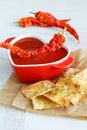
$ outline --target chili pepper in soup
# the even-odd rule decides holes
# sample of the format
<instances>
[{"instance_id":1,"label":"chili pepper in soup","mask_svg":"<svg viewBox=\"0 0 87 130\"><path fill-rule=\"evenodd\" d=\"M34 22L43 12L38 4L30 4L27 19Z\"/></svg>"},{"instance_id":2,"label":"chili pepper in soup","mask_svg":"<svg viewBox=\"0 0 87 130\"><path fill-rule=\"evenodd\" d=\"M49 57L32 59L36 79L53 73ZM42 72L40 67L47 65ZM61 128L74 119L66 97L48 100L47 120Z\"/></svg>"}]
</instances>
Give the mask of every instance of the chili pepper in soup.
<instances>
[{"instance_id":1,"label":"chili pepper in soup","mask_svg":"<svg viewBox=\"0 0 87 130\"><path fill-rule=\"evenodd\" d=\"M63 58L67 55L67 50L65 48L61 47L59 50L52 52L47 52L42 54L36 55L29 57L25 58L21 58L18 56L12 53L11 54L12 59L15 64L19 65L23 65L36 64L41 64L54 62L59 60ZM14 43L14 45L18 46L19 47L24 50L29 51L35 50L41 48L39 47L43 46L44 43L38 39L37 38L29 37L28 38L24 38Z\"/></svg>"}]
</instances>

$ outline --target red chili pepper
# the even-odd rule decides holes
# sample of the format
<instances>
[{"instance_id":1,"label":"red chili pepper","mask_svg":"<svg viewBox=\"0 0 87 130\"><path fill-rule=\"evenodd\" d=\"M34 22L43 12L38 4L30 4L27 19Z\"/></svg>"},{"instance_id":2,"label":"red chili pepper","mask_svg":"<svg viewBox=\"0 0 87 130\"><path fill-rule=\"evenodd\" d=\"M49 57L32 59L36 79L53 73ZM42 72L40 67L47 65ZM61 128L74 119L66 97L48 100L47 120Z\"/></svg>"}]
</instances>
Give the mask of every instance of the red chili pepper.
<instances>
[{"instance_id":1,"label":"red chili pepper","mask_svg":"<svg viewBox=\"0 0 87 130\"><path fill-rule=\"evenodd\" d=\"M11 52L17 55L22 58L23 58L27 57L27 52L21 49L21 48L11 44L3 42L4 43L0 43L0 47L11 50Z\"/></svg>"},{"instance_id":2,"label":"red chili pepper","mask_svg":"<svg viewBox=\"0 0 87 130\"><path fill-rule=\"evenodd\" d=\"M43 22L38 20L37 18L31 17L25 17L27 18L23 18L19 19L19 21L15 23L20 23L18 24L22 27L28 27L34 25L38 25L44 27L46 27L51 26Z\"/></svg>"},{"instance_id":3,"label":"red chili pepper","mask_svg":"<svg viewBox=\"0 0 87 130\"><path fill-rule=\"evenodd\" d=\"M21 27L26 27L31 26L37 24L37 19L32 17L25 17L27 18L23 18L19 19L18 23L19 23Z\"/></svg>"},{"instance_id":4,"label":"red chili pepper","mask_svg":"<svg viewBox=\"0 0 87 130\"><path fill-rule=\"evenodd\" d=\"M58 20L61 22L65 22L65 23L70 21L72 19L64 19L62 20Z\"/></svg>"},{"instance_id":5,"label":"red chili pepper","mask_svg":"<svg viewBox=\"0 0 87 130\"><path fill-rule=\"evenodd\" d=\"M80 40L80 39L75 29L68 24L66 23L60 22L59 25L56 26L63 29L66 28L67 31L75 37L78 41L79 44Z\"/></svg>"},{"instance_id":6,"label":"red chili pepper","mask_svg":"<svg viewBox=\"0 0 87 130\"><path fill-rule=\"evenodd\" d=\"M43 53L55 51L61 48L65 41L64 31L65 32L64 30L62 33L55 34L53 38L52 38L48 44L44 44L41 48L34 51L27 51L23 50L20 48L14 45L7 43L0 43L0 47L11 50L11 52L17 55L22 58L24 58L37 55L38 54L43 54Z\"/></svg>"},{"instance_id":7,"label":"red chili pepper","mask_svg":"<svg viewBox=\"0 0 87 130\"><path fill-rule=\"evenodd\" d=\"M49 13L47 12L43 12L39 11L35 13L35 17L39 20L47 24L52 26L52 25L56 27L59 27L64 29L66 26L67 31L71 33L78 41L79 43L79 38L78 34L75 29L68 24L62 21L60 21L58 20Z\"/></svg>"},{"instance_id":8,"label":"red chili pepper","mask_svg":"<svg viewBox=\"0 0 87 130\"><path fill-rule=\"evenodd\" d=\"M29 12L35 14L35 16L38 20L43 22L46 23L51 26L55 26L57 24L55 23L62 22L67 22L71 20L72 19L67 19L59 20L51 14L52 13L38 11L38 12L35 13L31 12ZM49 20L50 20L50 21L49 22Z\"/></svg>"}]
</instances>

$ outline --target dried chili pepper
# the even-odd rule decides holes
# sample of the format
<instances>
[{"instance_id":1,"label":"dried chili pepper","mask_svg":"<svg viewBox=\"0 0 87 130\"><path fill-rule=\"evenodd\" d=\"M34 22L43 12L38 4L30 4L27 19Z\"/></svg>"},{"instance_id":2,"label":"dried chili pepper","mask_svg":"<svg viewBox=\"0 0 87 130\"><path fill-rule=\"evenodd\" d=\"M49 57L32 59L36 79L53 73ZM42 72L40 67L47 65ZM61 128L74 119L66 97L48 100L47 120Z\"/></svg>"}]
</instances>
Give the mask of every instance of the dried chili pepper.
<instances>
[{"instance_id":1,"label":"dried chili pepper","mask_svg":"<svg viewBox=\"0 0 87 130\"><path fill-rule=\"evenodd\" d=\"M27 52L21 49L21 48L11 44L4 42L2 43L0 43L0 47L11 50L11 52L19 56L19 57L23 58L27 57Z\"/></svg>"},{"instance_id":2,"label":"dried chili pepper","mask_svg":"<svg viewBox=\"0 0 87 130\"><path fill-rule=\"evenodd\" d=\"M66 26L67 31L73 35L78 41L79 43L79 38L78 34L75 29L68 24L62 21L57 20L55 17L52 17L54 16L47 12L43 12L39 11L35 13L35 17L39 20L49 25L57 27L62 28L64 29Z\"/></svg>"},{"instance_id":3,"label":"dried chili pepper","mask_svg":"<svg viewBox=\"0 0 87 130\"><path fill-rule=\"evenodd\" d=\"M70 21L72 19L62 19L64 20L59 20L60 22L64 22L65 23Z\"/></svg>"},{"instance_id":4,"label":"dried chili pepper","mask_svg":"<svg viewBox=\"0 0 87 130\"><path fill-rule=\"evenodd\" d=\"M27 18L23 18L19 19L19 21L15 23L17 23L22 27L28 27L34 25L38 25L44 27L46 27L51 26L43 22L38 20L37 18L31 17L25 17Z\"/></svg>"},{"instance_id":5,"label":"dried chili pepper","mask_svg":"<svg viewBox=\"0 0 87 130\"><path fill-rule=\"evenodd\" d=\"M67 19L59 20L51 14L47 12L43 12L39 11L35 13L31 12L29 12L35 14L35 16L38 20L43 22L46 23L51 26L55 26L57 23L62 22L66 23L67 22L71 20L72 19ZM50 19L50 23L49 21Z\"/></svg>"},{"instance_id":6,"label":"dried chili pepper","mask_svg":"<svg viewBox=\"0 0 87 130\"><path fill-rule=\"evenodd\" d=\"M55 34L53 38L48 42L50 43L45 44L40 48L36 50L32 51L26 51L22 49L21 48L11 44L7 43L0 43L0 47L7 49L10 49L12 53L13 53L17 55L22 58L24 58L37 55L40 54L42 54L48 52L52 52L57 50L60 49L65 42L65 35L64 37L65 30L61 33Z\"/></svg>"},{"instance_id":7,"label":"dried chili pepper","mask_svg":"<svg viewBox=\"0 0 87 130\"><path fill-rule=\"evenodd\" d=\"M63 29L66 28L68 32L74 36L78 41L78 44L80 42L80 38L79 38L78 34L75 29L68 24L63 22L60 22L59 25L56 26Z\"/></svg>"},{"instance_id":8,"label":"dried chili pepper","mask_svg":"<svg viewBox=\"0 0 87 130\"><path fill-rule=\"evenodd\" d=\"M29 17L25 17L27 18L23 18L19 19L18 23L19 23L21 27L26 27L31 26L37 24L37 18Z\"/></svg>"}]
</instances>

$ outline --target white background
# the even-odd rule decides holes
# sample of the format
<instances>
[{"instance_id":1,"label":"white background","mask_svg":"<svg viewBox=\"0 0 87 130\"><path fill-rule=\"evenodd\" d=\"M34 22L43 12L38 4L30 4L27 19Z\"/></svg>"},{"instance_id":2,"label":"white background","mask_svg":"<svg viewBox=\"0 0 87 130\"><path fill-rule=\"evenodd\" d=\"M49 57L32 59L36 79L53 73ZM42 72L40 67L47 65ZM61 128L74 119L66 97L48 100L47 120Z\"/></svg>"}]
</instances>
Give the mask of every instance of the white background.
<instances>
[{"instance_id":1,"label":"white background","mask_svg":"<svg viewBox=\"0 0 87 130\"><path fill-rule=\"evenodd\" d=\"M36 27L22 28L13 23L19 19L19 18L28 16L33 15L29 13L31 12L29 11L36 12L40 10L40 11L44 11L52 13L53 15L59 19L70 18L71 18L70 24L76 29L80 37L80 44L77 44L77 41L68 33L66 33L67 39L67 44L70 46L71 50L75 50L81 48L87 48L87 1L85 0L36 0L0 0L0 42L4 41L5 40L10 37L17 36L24 34L36 34L39 36L43 37L44 40L48 42L51 37L52 37L54 33L61 31L61 29L55 28L46 28ZM77 130L77 129L82 130L87 130L87 121L83 121L75 119L66 118L60 117L47 116L43 115L34 114L10 108L0 105L0 130L50 130L74 130L72 129ZM12 72L11 67L9 63L7 52L6 50L2 49L0 49L0 88L1 90Z\"/></svg>"}]
</instances>

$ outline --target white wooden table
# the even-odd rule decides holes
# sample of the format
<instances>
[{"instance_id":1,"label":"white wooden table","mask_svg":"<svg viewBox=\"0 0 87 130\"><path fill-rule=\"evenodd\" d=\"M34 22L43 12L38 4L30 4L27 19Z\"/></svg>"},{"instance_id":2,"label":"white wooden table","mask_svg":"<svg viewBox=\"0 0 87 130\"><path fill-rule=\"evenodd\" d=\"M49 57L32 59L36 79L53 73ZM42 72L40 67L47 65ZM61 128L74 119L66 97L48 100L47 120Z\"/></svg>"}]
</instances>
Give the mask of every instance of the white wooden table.
<instances>
[{"instance_id":1,"label":"white wooden table","mask_svg":"<svg viewBox=\"0 0 87 130\"><path fill-rule=\"evenodd\" d=\"M85 0L84 1L80 0L31 0L0 0L0 41L3 41L9 37L17 36L23 34L28 34L30 33L39 35L43 36L44 40L50 41L49 40L53 34L59 32L57 31L61 31L59 29L49 28L32 27L28 28L23 28L16 26L13 22L18 20L18 19L22 17L28 16L30 15L29 11L33 11L35 12L40 10L43 11L47 11L51 13L60 19L67 18L71 18L70 24L78 31L80 38L80 42L79 46L72 36L68 33L67 34L67 45L68 43L72 50L75 50L79 48L87 48L87 1ZM5 106L0 105L0 130L50 130L58 130L56 129L63 130L78 130L76 129L83 130L87 130L87 121L84 121L73 119L58 117L49 116L34 114L26 112L24 112L20 110L12 109ZM1 90L12 72L11 67L9 63L7 52L6 50L2 49L0 49L0 88Z\"/></svg>"}]
</instances>

